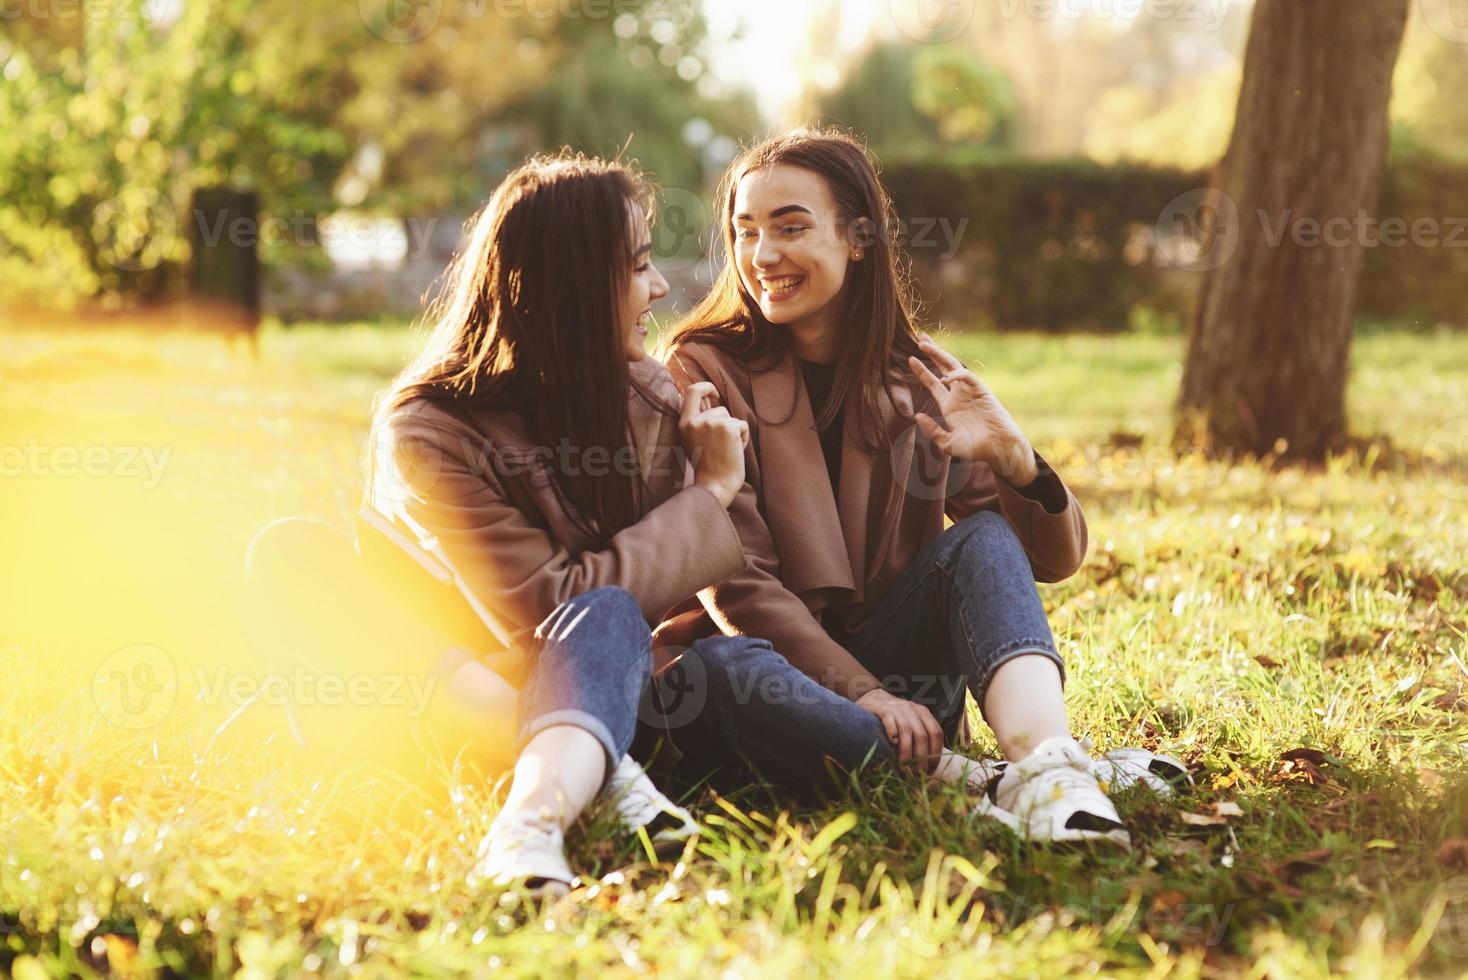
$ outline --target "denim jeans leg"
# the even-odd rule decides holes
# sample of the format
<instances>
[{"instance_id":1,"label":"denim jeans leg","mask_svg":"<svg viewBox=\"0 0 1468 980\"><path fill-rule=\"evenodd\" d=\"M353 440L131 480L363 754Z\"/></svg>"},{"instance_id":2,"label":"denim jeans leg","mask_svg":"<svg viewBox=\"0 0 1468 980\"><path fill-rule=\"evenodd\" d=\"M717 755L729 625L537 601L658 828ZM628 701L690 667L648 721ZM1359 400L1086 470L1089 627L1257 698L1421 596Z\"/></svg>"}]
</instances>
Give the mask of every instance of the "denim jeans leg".
<instances>
[{"instance_id":1,"label":"denim jeans leg","mask_svg":"<svg viewBox=\"0 0 1468 980\"><path fill-rule=\"evenodd\" d=\"M519 729L516 753L537 733L553 725L567 724L581 727L598 739L607 754L607 774L611 773L629 747L634 734L639 698L651 675L651 633L635 598L621 588L603 587L588 591L561 604L535 629L532 665L519 699Z\"/></svg>"},{"instance_id":2,"label":"denim jeans leg","mask_svg":"<svg viewBox=\"0 0 1468 980\"><path fill-rule=\"evenodd\" d=\"M790 664L768 641L754 638L717 636L696 641L680 663L679 697L666 716L671 735L686 757L685 772L700 768L708 770L732 763L746 765L786 790L809 790L826 779L828 759L843 770L854 770L866 764L892 763L896 756L877 716L826 688Z\"/></svg>"},{"instance_id":3,"label":"denim jeans leg","mask_svg":"<svg viewBox=\"0 0 1468 980\"><path fill-rule=\"evenodd\" d=\"M897 579L853 645L852 654L893 693L929 706L951 739L962 714L964 689L971 691L982 713L985 695L995 671L1013 657L1036 653L1052 659L1064 678L1064 663L1058 655L1029 561L1014 530L1002 514L984 511L963 519L931 541Z\"/></svg>"}]
</instances>

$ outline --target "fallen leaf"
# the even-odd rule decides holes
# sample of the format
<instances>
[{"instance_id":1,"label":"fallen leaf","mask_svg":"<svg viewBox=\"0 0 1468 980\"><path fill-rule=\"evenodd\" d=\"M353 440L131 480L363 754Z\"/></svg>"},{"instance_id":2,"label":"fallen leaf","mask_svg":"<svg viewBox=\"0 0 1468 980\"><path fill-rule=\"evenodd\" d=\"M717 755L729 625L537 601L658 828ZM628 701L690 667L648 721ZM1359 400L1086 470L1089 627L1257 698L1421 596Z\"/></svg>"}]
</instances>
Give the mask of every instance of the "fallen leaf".
<instances>
[{"instance_id":1,"label":"fallen leaf","mask_svg":"<svg viewBox=\"0 0 1468 980\"><path fill-rule=\"evenodd\" d=\"M1183 811L1178 814L1184 823L1195 826L1225 826L1227 822L1226 818L1218 815L1202 814Z\"/></svg>"},{"instance_id":2,"label":"fallen leaf","mask_svg":"<svg viewBox=\"0 0 1468 980\"><path fill-rule=\"evenodd\" d=\"M1231 801L1220 801L1213 804L1216 815L1223 817L1243 817L1243 812L1237 804Z\"/></svg>"},{"instance_id":3,"label":"fallen leaf","mask_svg":"<svg viewBox=\"0 0 1468 980\"><path fill-rule=\"evenodd\" d=\"M1436 860L1447 868L1457 871L1468 870L1468 840L1458 837L1451 837L1444 840L1435 853Z\"/></svg>"},{"instance_id":4,"label":"fallen leaf","mask_svg":"<svg viewBox=\"0 0 1468 980\"><path fill-rule=\"evenodd\" d=\"M1318 868L1329 860L1333 854L1332 848L1320 848L1296 854L1274 864L1270 869L1272 875L1281 881L1293 883L1302 875Z\"/></svg>"},{"instance_id":5,"label":"fallen leaf","mask_svg":"<svg viewBox=\"0 0 1468 980\"><path fill-rule=\"evenodd\" d=\"M1186 898L1185 894L1179 890L1169 889L1158 893L1154 898L1150 906L1152 913L1165 912L1173 910L1182 904Z\"/></svg>"}]
</instances>

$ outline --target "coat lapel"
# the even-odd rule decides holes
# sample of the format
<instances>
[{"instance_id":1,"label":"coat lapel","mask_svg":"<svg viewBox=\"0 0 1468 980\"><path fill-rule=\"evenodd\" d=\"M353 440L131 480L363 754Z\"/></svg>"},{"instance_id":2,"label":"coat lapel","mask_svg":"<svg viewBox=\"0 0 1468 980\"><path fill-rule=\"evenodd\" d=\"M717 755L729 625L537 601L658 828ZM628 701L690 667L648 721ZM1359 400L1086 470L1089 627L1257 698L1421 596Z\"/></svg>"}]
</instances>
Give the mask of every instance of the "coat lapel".
<instances>
[{"instance_id":1,"label":"coat lapel","mask_svg":"<svg viewBox=\"0 0 1468 980\"><path fill-rule=\"evenodd\" d=\"M862 585L857 596L859 602L863 597L865 584L878 576L882 567L905 496L905 486L912 464L917 431L911 419L913 408L911 391L899 381L890 393L884 385L877 394L881 422L890 450L875 457L863 448L856 434L853 413L846 413L839 503L841 521L854 580Z\"/></svg>"},{"instance_id":2,"label":"coat lapel","mask_svg":"<svg viewBox=\"0 0 1468 980\"><path fill-rule=\"evenodd\" d=\"M789 589L799 595L815 590L837 588L854 592L858 581L842 529L842 521L832 494L810 490L830 485L813 414L794 355L786 355L771 370L751 372L752 403L758 422L759 456L765 501L781 501L785 504L764 507L781 565L781 578ZM843 455L842 491L850 482L845 469L849 455Z\"/></svg>"},{"instance_id":3,"label":"coat lapel","mask_svg":"<svg viewBox=\"0 0 1468 980\"><path fill-rule=\"evenodd\" d=\"M671 496L674 491L683 485L685 462L676 450L680 444L676 431L678 422L676 411L681 402L670 374L656 359L649 357L628 366L632 382L654 399L663 401L674 414L668 415L651 405L635 389L630 395L629 420L645 491L643 502L644 513Z\"/></svg>"}]
</instances>

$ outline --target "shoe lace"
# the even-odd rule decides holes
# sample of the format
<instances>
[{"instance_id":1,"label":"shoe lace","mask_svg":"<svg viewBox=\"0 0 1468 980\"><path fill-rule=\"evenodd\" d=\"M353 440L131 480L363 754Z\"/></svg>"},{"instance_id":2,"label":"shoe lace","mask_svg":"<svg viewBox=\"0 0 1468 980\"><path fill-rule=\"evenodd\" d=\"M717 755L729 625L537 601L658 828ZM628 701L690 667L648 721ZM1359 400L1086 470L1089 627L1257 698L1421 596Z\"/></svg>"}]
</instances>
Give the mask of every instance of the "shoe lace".
<instances>
[{"instance_id":1,"label":"shoe lace","mask_svg":"<svg viewBox=\"0 0 1468 980\"><path fill-rule=\"evenodd\" d=\"M485 841L483 852L488 853L527 849L560 849L562 829L558 821L548 813L527 814L493 827Z\"/></svg>"}]
</instances>

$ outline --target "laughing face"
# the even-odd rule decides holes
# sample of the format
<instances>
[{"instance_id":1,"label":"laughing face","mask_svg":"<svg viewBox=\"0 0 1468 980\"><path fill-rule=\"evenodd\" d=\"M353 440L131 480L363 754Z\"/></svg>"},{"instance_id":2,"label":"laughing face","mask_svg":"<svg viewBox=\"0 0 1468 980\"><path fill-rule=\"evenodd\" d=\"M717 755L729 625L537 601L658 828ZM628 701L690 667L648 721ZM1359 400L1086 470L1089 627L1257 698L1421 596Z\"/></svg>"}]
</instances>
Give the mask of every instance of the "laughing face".
<instances>
[{"instance_id":1,"label":"laughing face","mask_svg":"<svg viewBox=\"0 0 1468 980\"><path fill-rule=\"evenodd\" d=\"M848 263L861 257L861 249L850 240L827 182L818 173L799 166L779 164L744 175L735 190L734 209L735 262L744 291L755 300L768 322L784 325L799 333L826 334L835 329L831 314L846 278Z\"/></svg>"},{"instance_id":2,"label":"laughing face","mask_svg":"<svg viewBox=\"0 0 1468 980\"><path fill-rule=\"evenodd\" d=\"M651 304L669 293L667 282L651 263L652 244L646 220L634 208L632 269L626 291L622 297L621 314L626 356L629 361L639 361L646 357L646 339L649 333L648 323L652 315Z\"/></svg>"}]
</instances>

